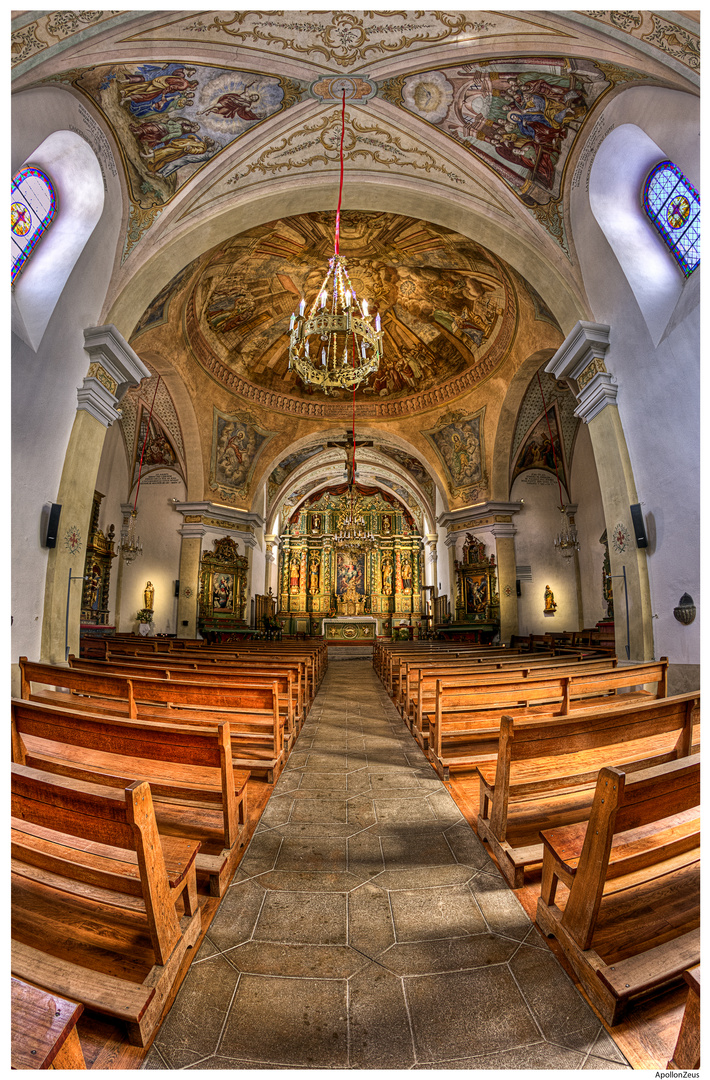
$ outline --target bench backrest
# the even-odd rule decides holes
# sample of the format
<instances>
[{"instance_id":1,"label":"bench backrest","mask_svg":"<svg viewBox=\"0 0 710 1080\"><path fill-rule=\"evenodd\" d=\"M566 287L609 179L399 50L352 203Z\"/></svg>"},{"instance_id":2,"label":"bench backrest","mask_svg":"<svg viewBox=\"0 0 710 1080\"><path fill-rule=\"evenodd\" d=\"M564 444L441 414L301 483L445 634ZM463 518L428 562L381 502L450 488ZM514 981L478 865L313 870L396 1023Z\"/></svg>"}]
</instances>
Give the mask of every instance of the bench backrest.
<instances>
[{"instance_id":1,"label":"bench backrest","mask_svg":"<svg viewBox=\"0 0 710 1080\"><path fill-rule=\"evenodd\" d=\"M684 758L628 775L618 769L604 768L599 773L593 803L573 884L562 919L563 924L583 950L589 948L601 901L615 835L659 821L695 808L700 804L700 754Z\"/></svg>"},{"instance_id":2,"label":"bench backrest","mask_svg":"<svg viewBox=\"0 0 710 1080\"><path fill-rule=\"evenodd\" d=\"M140 873L137 889L144 902L157 963L165 964L181 936L175 905L170 895L168 879L155 817L149 783L135 781L123 791L58 776L15 763L11 767L11 808L13 817L65 834L135 852Z\"/></svg>"}]
</instances>

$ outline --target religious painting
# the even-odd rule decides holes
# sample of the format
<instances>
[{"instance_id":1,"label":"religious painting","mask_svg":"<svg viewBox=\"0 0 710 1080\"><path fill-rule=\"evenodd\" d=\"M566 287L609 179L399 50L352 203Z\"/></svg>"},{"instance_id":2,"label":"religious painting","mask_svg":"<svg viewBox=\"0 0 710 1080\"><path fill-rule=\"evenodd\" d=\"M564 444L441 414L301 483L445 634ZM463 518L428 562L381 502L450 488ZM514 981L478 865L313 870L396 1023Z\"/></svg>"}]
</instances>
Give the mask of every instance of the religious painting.
<instances>
[{"instance_id":1,"label":"religious painting","mask_svg":"<svg viewBox=\"0 0 710 1080\"><path fill-rule=\"evenodd\" d=\"M488 600L488 573L480 573L478 574L467 574L465 577L465 592L466 614L484 611Z\"/></svg>"},{"instance_id":2,"label":"religious painting","mask_svg":"<svg viewBox=\"0 0 710 1080\"><path fill-rule=\"evenodd\" d=\"M367 298L371 314L380 316L384 337L381 365L355 392L364 400L420 395L444 382L467 375L470 379L486 377L508 355L517 322L517 293L505 263L473 240L442 226L399 215L342 211L340 244L347 261L349 280L358 297ZM320 252L333 243L334 213L299 214L253 227L221 243L194 263L194 285L187 300L185 329L194 356L212 375L223 381L232 375L277 394L302 398L325 397L324 390L305 384L289 365L289 321L302 296L310 306L322 286L324 266ZM280 462L270 482L278 485L286 478L280 470L296 468L300 453L317 453L315 446Z\"/></svg>"},{"instance_id":3,"label":"religious painting","mask_svg":"<svg viewBox=\"0 0 710 1080\"><path fill-rule=\"evenodd\" d=\"M410 472L424 492L430 502L434 502L434 484L425 467L418 459L396 448L387 446L377 446L379 452L391 458Z\"/></svg>"},{"instance_id":4,"label":"religious painting","mask_svg":"<svg viewBox=\"0 0 710 1080\"><path fill-rule=\"evenodd\" d=\"M396 104L443 131L492 169L532 211L560 201L564 171L579 130L595 102L620 79L628 78L625 70L583 59L538 56L525 58L475 62L410 75L387 96ZM563 247L567 246L560 213L538 216Z\"/></svg>"},{"instance_id":5,"label":"religious painting","mask_svg":"<svg viewBox=\"0 0 710 1080\"><path fill-rule=\"evenodd\" d=\"M511 482L520 474L531 469L539 469L550 473L554 476L559 476L560 481L567 486L566 470L559 432L559 421L556 405L548 406L547 415L540 416L526 435L515 461ZM549 437L552 430L552 441Z\"/></svg>"},{"instance_id":6,"label":"religious painting","mask_svg":"<svg viewBox=\"0 0 710 1080\"><path fill-rule=\"evenodd\" d=\"M363 552L358 553L348 552L338 552L337 556L336 579L336 592L341 596L352 586L359 595L365 595L365 556Z\"/></svg>"},{"instance_id":7,"label":"religious painting","mask_svg":"<svg viewBox=\"0 0 710 1080\"><path fill-rule=\"evenodd\" d=\"M210 476L210 485L222 498L233 501L235 497L244 497L248 493L249 485L257 460L265 445L276 434L260 427L249 413L227 415L214 407L213 422L213 439Z\"/></svg>"},{"instance_id":8,"label":"religious painting","mask_svg":"<svg viewBox=\"0 0 710 1080\"><path fill-rule=\"evenodd\" d=\"M234 582L233 575L225 572L213 572L210 584L210 592L213 613L221 612L230 614L234 612Z\"/></svg>"},{"instance_id":9,"label":"religious painting","mask_svg":"<svg viewBox=\"0 0 710 1080\"><path fill-rule=\"evenodd\" d=\"M169 304L172 298L179 290L189 275L189 267L185 267L180 271L164 286L144 312L132 335L131 340L135 339L142 332L167 322Z\"/></svg>"},{"instance_id":10,"label":"religious painting","mask_svg":"<svg viewBox=\"0 0 710 1080\"><path fill-rule=\"evenodd\" d=\"M278 489L292 472L296 470L300 465L325 449L325 445L319 444L298 451L283 458L274 468L269 476L268 485L268 492L270 502Z\"/></svg>"},{"instance_id":11,"label":"religious painting","mask_svg":"<svg viewBox=\"0 0 710 1080\"><path fill-rule=\"evenodd\" d=\"M305 84L268 75L173 60L137 63L125 62L94 66L80 73L70 72L71 84L89 97L106 118L121 149L132 202L143 211L162 206L172 198L204 164L257 124L301 99L306 91Z\"/></svg>"},{"instance_id":12,"label":"religious painting","mask_svg":"<svg viewBox=\"0 0 710 1080\"><path fill-rule=\"evenodd\" d=\"M473 490L483 489L487 482L484 472L483 420L485 408L474 414L448 413L441 417L435 428L422 432L433 445L444 467L449 488L452 495L471 494Z\"/></svg>"}]
</instances>

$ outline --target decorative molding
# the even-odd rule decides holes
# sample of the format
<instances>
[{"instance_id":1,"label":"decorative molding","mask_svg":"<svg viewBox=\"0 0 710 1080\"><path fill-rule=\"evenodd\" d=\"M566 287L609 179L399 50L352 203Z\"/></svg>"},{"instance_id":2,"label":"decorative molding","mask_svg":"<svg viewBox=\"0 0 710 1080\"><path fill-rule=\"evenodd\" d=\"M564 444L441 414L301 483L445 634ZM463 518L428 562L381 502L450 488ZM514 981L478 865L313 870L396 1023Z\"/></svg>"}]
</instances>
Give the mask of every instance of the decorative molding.
<instances>
[{"instance_id":1,"label":"decorative molding","mask_svg":"<svg viewBox=\"0 0 710 1080\"><path fill-rule=\"evenodd\" d=\"M600 356L592 360L584 369L579 376L577 380L578 387L580 391L587 385L596 373L600 372L607 373L604 361Z\"/></svg>"},{"instance_id":2,"label":"decorative molding","mask_svg":"<svg viewBox=\"0 0 710 1080\"><path fill-rule=\"evenodd\" d=\"M102 365L97 362L93 362L89 366L86 378L94 378L104 385L110 394L115 396L118 386L117 381L111 377Z\"/></svg>"}]
</instances>

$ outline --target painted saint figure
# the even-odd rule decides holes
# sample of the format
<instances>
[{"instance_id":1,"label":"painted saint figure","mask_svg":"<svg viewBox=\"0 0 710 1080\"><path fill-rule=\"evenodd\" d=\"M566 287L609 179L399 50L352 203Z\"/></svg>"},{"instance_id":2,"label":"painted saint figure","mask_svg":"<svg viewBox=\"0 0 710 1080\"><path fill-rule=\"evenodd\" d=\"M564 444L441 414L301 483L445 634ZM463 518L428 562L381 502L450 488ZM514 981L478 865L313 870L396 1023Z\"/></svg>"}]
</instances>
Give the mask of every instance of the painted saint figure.
<instances>
[{"instance_id":1,"label":"painted saint figure","mask_svg":"<svg viewBox=\"0 0 710 1080\"><path fill-rule=\"evenodd\" d=\"M554 599L554 595L548 584L546 585L544 595L545 609L544 607L545 612L555 612L557 605Z\"/></svg>"},{"instance_id":2,"label":"painted saint figure","mask_svg":"<svg viewBox=\"0 0 710 1080\"><path fill-rule=\"evenodd\" d=\"M402 575L403 591L406 593L411 593L412 589L412 565L409 558L405 557L402 564Z\"/></svg>"},{"instance_id":3,"label":"painted saint figure","mask_svg":"<svg viewBox=\"0 0 710 1080\"><path fill-rule=\"evenodd\" d=\"M300 556L294 553L291 557L290 566L290 584L291 592L299 592L300 568Z\"/></svg>"},{"instance_id":4,"label":"painted saint figure","mask_svg":"<svg viewBox=\"0 0 710 1080\"><path fill-rule=\"evenodd\" d=\"M316 594L320 591L319 582L320 562L316 559L311 563L310 576L310 590L312 594Z\"/></svg>"},{"instance_id":5,"label":"painted saint figure","mask_svg":"<svg viewBox=\"0 0 710 1080\"><path fill-rule=\"evenodd\" d=\"M382 591L384 595L390 596L392 593L392 584L393 564L391 559L389 556L385 556L382 563Z\"/></svg>"}]
</instances>

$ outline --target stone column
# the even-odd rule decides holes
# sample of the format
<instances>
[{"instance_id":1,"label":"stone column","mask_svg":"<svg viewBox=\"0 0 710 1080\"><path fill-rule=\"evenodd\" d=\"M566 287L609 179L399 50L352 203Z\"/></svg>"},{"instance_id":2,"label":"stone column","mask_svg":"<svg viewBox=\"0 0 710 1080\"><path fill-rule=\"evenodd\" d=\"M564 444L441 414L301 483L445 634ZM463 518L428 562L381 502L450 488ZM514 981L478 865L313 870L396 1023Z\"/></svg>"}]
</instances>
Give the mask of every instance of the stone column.
<instances>
[{"instance_id":1,"label":"stone column","mask_svg":"<svg viewBox=\"0 0 710 1080\"><path fill-rule=\"evenodd\" d=\"M516 527L511 523L499 523L490 528L496 544L497 584L500 603L500 639L502 643L509 643L512 635L519 631L516 585L516 566L515 541Z\"/></svg>"},{"instance_id":2,"label":"stone column","mask_svg":"<svg viewBox=\"0 0 710 1080\"><path fill-rule=\"evenodd\" d=\"M117 418L116 407L130 386L134 386L152 374L114 326L108 325L84 330L84 347L91 358L87 374L77 392L78 406L67 448L57 499L62 508L60 529L56 547L49 551L47 567L41 643L41 660L52 663L64 663L69 652L78 655L80 646L80 615L82 588L78 580L82 577L97 474L107 427Z\"/></svg>"},{"instance_id":3,"label":"stone column","mask_svg":"<svg viewBox=\"0 0 710 1080\"><path fill-rule=\"evenodd\" d=\"M180 591L178 602L176 636L180 638L193 639L197 637L197 624L199 600L199 578L202 544L206 529L201 521L191 522L185 520L179 531L182 537L179 569Z\"/></svg>"},{"instance_id":4,"label":"stone column","mask_svg":"<svg viewBox=\"0 0 710 1080\"><path fill-rule=\"evenodd\" d=\"M426 573L422 574L423 580L422 584L433 585L435 597L438 591L438 560L437 549L438 533L423 535L424 551L424 561L429 563L431 570L431 581L426 580Z\"/></svg>"},{"instance_id":5,"label":"stone column","mask_svg":"<svg viewBox=\"0 0 710 1080\"><path fill-rule=\"evenodd\" d=\"M636 546L630 506L638 501L631 462L617 405L618 385L606 366L605 360L609 347L610 326L579 321L546 367L546 371L565 381L578 398L576 413L588 425L600 486L609 546L615 601L615 638L617 657L626 659L626 603L628 598L629 624L629 659L635 663L653 658L652 613L646 551ZM625 572L627 596L623 595L623 576Z\"/></svg>"}]
</instances>

